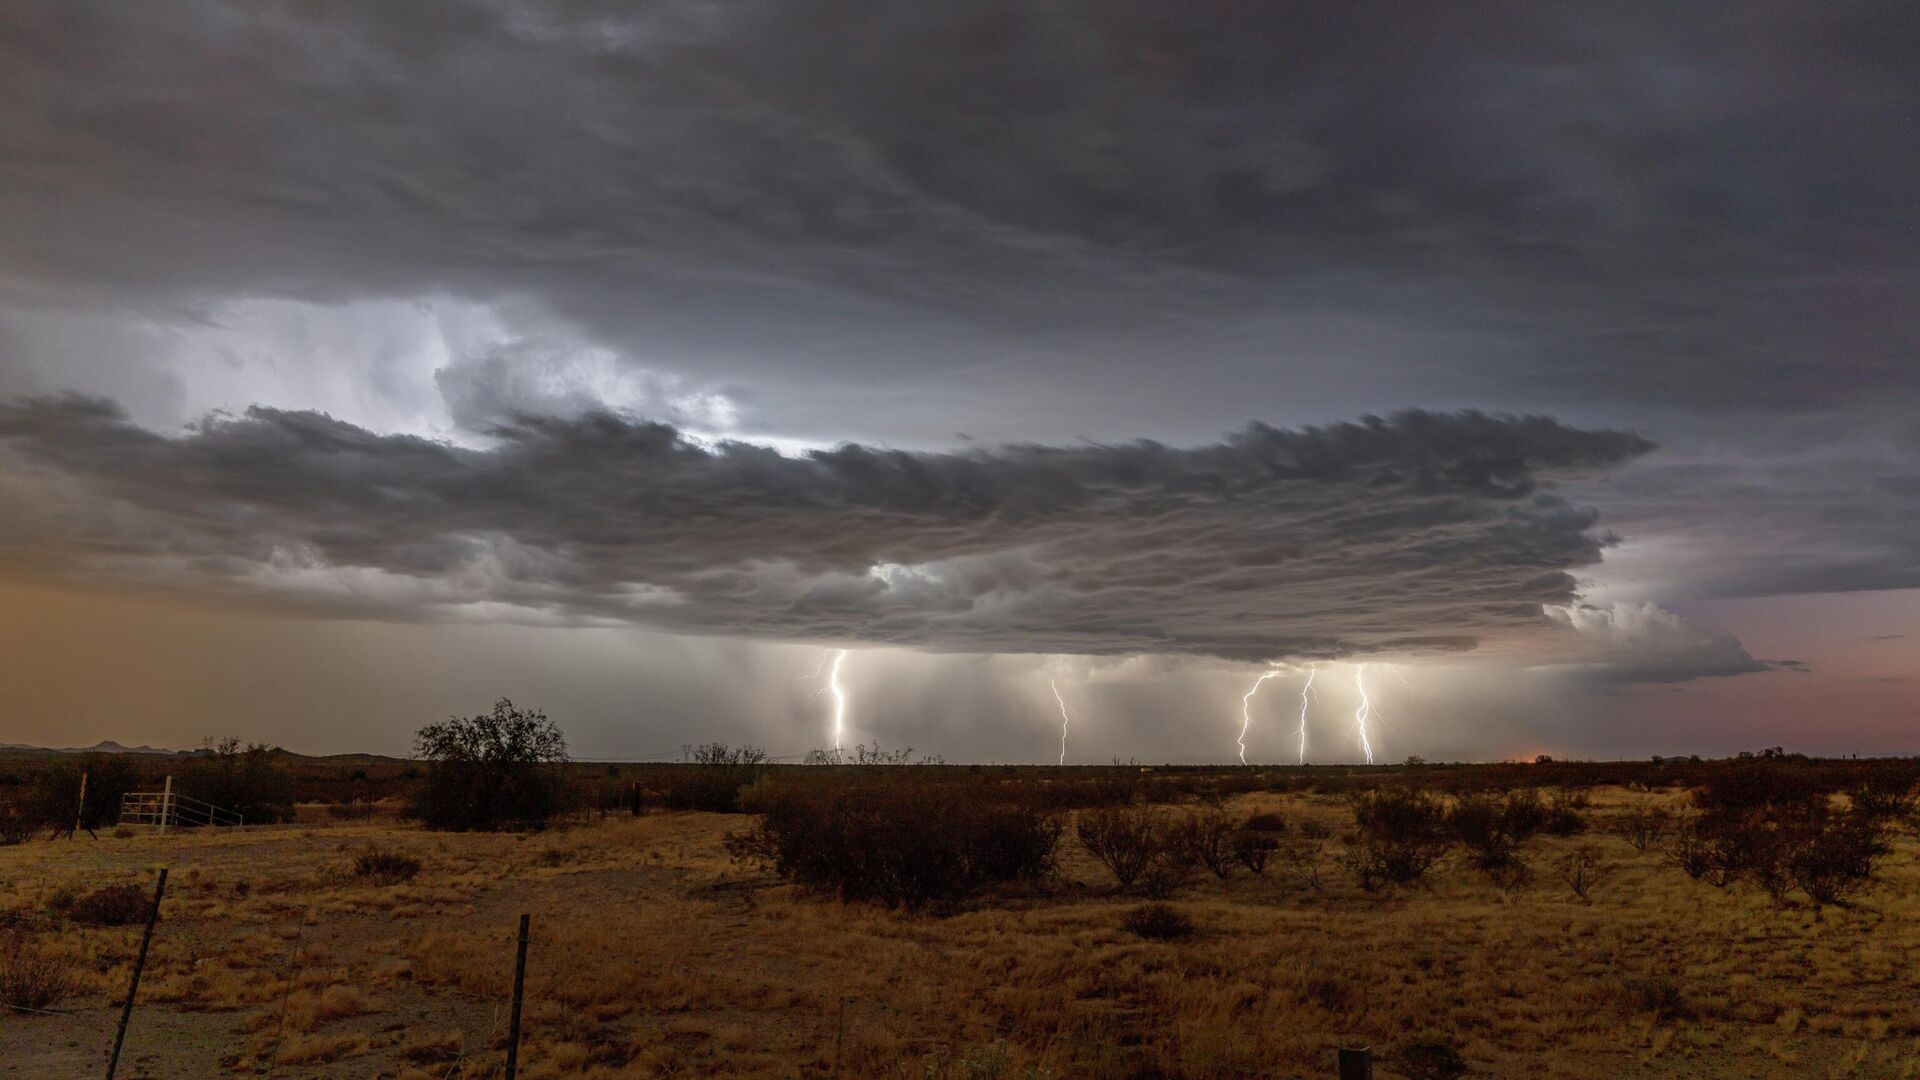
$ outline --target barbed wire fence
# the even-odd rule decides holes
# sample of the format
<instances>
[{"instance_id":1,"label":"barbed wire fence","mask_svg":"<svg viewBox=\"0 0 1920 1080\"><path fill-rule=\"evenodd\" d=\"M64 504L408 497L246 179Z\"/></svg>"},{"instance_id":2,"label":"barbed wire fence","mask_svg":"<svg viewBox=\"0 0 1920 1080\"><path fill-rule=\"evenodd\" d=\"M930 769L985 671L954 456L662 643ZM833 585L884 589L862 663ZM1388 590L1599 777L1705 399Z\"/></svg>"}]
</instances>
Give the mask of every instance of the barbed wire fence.
<instances>
[{"instance_id":1,"label":"barbed wire fence","mask_svg":"<svg viewBox=\"0 0 1920 1080\"><path fill-rule=\"evenodd\" d=\"M1121 1043L1078 1037L1047 1041L1041 1051L1063 1043L1081 1051L1110 1056L1116 1068L1139 1064L1147 1057L1158 1067L1174 1066L1178 1075L1248 1078L1301 1077L1299 1067L1251 1066L1222 1060L1217 1056L1193 1057L1164 1042ZM911 1026L925 1026L927 1017L878 999L843 993L834 996L829 1076L846 1075L848 1045L878 1014ZM132 1023L140 980L159 920L168 870L161 867L125 997L115 1002L121 1011L105 1074L108 1080L114 1079ZM519 1065L528 951L535 940L530 913L520 914L514 944L513 976L502 1073L507 1080L515 1080ZM969 1053L948 1061L956 1043L949 1034L900 1034L890 1031L887 1040L894 1047L908 1047L925 1070L955 1066L974 1076L983 1062ZM997 1023L979 1018L948 1016L940 1021L950 1030L956 1026L978 1039L977 1048L993 1054L995 1047L1012 1048L1013 1040ZM1372 1080L1371 1048L1339 1048L1333 1069L1324 1074L1344 1080ZM52 1016L74 1016L85 1010L36 1008L7 1004L14 1012ZM305 928L288 954L286 984L290 991ZM286 997L283 992L276 1045L285 1038ZM462 1070L479 1056L461 1051L451 1066ZM1044 1069L1017 1074L1036 1078L1056 1075ZM945 1075L928 1070L927 1076Z\"/></svg>"}]
</instances>

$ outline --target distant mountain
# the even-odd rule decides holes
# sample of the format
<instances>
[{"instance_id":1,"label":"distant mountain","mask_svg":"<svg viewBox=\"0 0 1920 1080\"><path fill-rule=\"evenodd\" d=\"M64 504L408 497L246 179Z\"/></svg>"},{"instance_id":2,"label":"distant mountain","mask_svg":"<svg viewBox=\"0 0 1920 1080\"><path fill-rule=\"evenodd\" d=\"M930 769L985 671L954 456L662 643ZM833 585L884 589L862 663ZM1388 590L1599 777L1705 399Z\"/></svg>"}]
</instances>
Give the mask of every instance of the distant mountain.
<instances>
[{"instance_id":1,"label":"distant mountain","mask_svg":"<svg viewBox=\"0 0 1920 1080\"><path fill-rule=\"evenodd\" d=\"M78 748L54 748L20 744L0 744L0 752L20 753L75 754L88 753L170 755L192 753L188 751L178 751L144 745L129 747L112 740L104 740L90 747Z\"/></svg>"}]
</instances>

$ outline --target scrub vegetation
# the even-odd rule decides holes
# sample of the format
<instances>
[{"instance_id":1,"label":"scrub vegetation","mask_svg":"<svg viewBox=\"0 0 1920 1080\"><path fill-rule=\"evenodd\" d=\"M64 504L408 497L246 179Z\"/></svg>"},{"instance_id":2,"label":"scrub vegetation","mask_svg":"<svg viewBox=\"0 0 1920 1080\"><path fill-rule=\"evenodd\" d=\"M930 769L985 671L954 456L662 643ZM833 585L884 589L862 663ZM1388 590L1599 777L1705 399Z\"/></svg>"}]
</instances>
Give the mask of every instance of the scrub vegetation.
<instances>
[{"instance_id":1,"label":"scrub vegetation","mask_svg":"<svg viewBox=\"0 0 1920 1080\"><path fill-rule=\"evenodd\" d=\"M1209 1077L1330 1075L1336 1046L1371 1043L1383 1076L1903 1076L1920 1075L1920 876L1911 762L1814 762L1775 752L1719 762L1235 769L772 765L756 752L703 746L697 761L675 766L542 765L561 802L537 826L516 812L513 829L429 828L415 816L428 774L407 762L286 760L288 791L382 791L374 799L296 800L291 824L158 835L131 829L0 847L0 1044L25 1076L91 1074L109 1043L159 863L173 868L127 1049L142 1074L475 1078L499 1075L518 913L532 913L522 1076ZM44 761L11 761L2 794L37 792ZM671 809L694 798L735 812Z\"/></svg>"}]
</instances>

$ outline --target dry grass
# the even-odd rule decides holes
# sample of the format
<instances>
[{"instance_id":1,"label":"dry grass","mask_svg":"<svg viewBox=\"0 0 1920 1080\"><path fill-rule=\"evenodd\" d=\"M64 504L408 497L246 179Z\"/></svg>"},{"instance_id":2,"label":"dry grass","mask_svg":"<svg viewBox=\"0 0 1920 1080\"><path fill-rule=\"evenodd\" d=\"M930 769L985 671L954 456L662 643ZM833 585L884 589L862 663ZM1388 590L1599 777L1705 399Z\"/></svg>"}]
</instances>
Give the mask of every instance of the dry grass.
<instances>
[{"instance_id":1,"label":"dry grass","mask_svg":"<svg viewBox=\"0 0 1920 1080\"><path fill-rule=\"evenodd\" d=\"M1644 809L1649 796L1600 790L1585 836L1528 840L1520 856L1543 871L1530 884L1504 888L1454 854L1414 886L1369 895L1336 865L1352 820L1340 799L1259 794L1230 803L1233 814L1271 813L1325 836L1319 887L1281 858L1265 874L1195 879L1175 901L1197 930L1185 939L1145 940L1123 925L1137 904L1078 843L1062 842L1060 881L931 916L842 903L749 879L721 843L744 819L693 813L610 819L533 837L430 834L387 821L345 821L214 835L27 844L0 850L0 912L42 913L56 890L151 881L148 868L164 858L174 869L142 996L143 1010L201 1026L145 1050L208 1062L193 1075L274 1067L279 1075L480 1076L498 1074L518 912L534 913L522 1064L525 1077L826 1076L838 1046L843 1077L1190 1077L1327 1074L1337 1044L1409 1045L1439 1032L1479 1075L1903 1076L1920 1074L1920 867L1912 838L1901 839L1879 885L1851 910L1778 905L1754 889L1713 890L1614 834L1610 818ZM87 927L36 914L40 946L74 972L75 1042L108 1037L139 927ZM383 886L339 871L373 843L422 862L413 881ZM1555 870L1594 848L1611 873L1583 902ZM59 1048L34 1029L50 1017L0 1016L0 1045Z\"/></svg>"}]
</instances>

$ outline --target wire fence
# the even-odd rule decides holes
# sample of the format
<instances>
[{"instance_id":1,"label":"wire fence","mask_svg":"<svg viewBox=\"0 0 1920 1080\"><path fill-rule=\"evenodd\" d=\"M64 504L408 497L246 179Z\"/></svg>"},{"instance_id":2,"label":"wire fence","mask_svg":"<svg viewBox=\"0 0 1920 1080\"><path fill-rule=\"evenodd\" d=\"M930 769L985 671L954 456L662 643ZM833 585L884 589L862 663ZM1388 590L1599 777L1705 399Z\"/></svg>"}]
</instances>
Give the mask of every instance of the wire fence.
<instances>
[{"instance_id":1,"label":"wire fence","mask_svg":"<svg viewBox=\"0 0 1920 1080\"><path fill-rule=\"evenodd\" d=\"M1161 1072L1172 1066L1172 1075L1250 1078L1303 1077L1299 1067L1245 1065L1215 1055L1195 1056L1164 1042L1112 1042L1078 1036L1043 1041L1041 1052L1063 1044L1081 1052L1076 1059L1109 1057L1115 1067L1135 1070L1148 1059ZM981 1054L1005 1053L1013 1038L1000 1024L984 1019L948 1015L939 1021L951 1033L956 1027L979 1040L972 1049L955 1054L955 1043L950 1034L898 1034L890 1029L886 1040L892 1048L911 1048L927 1076L946 1075L949 1068L965 1075L983 1075ZM842 994L834 1014L829 1075L839 1078L849 1066L847 1047L880 1017L908 1030L926 1027L928 1017L881 1000ZM503 1048L505 1078L514 1080L518 1071L529 944L537 942L530 914L521 914L515 936L510 1025ZM140 979L159 918L167 871L161 867L137 959L133 963L127 994L115 1002L122 1010L106 1073L107 1080L113 1080L134 1012ZM1342 1080L1372 1080L1372 1057L1370 1048L1338 1049L1335 1075ZM38 1008L7 1004L15 1012L50 1016L75 1015L84 1010ZM282 996L279 1038L285 1038L287 1000ZM462 1053L457 1061L464 1065L477 1056ZM1031 1071L1014 1075L1051 1076L1052 1072ZM296 955L304 933L304 926L294 946ZM290 967L285 986L294 984Z\"/></svg>"}]
</instances>

